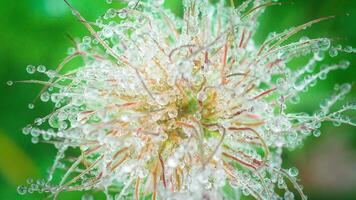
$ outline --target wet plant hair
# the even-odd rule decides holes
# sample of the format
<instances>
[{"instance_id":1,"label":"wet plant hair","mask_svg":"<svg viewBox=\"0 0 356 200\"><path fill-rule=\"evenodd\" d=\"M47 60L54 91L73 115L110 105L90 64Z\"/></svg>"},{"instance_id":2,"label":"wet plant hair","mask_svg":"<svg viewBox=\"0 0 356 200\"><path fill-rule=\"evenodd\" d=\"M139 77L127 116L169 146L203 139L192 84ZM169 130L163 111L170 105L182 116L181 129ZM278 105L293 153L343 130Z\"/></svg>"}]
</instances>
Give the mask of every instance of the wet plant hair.
<instances>
[{"instance_id":1,"label":"wet plant hair","mask_svg":"<svg viewBox=\"0 0 356 200\"><path fill-rule=\"evenodd\" d=\"M24 82L44 84L38 98L45 102L54 102L54 111L25 127L22 133L31 135L33 144L41 141L53 144L59 150L47 179L29 182L29 186L18 186L19 193L45 192L55 199L60 192L98 190L103 191L109 199L237 199L241 196L251 196L257 199L293 199L296 194L303 200L307 198L297 180L298 170L294 168L283 169L281 155L284 148L292 149L301 145L304 139L310 135L319 136L321 123L330 121L337 125L343 124L356 125L345 113L356 108L356 103L348 103L337 109L333 105L351 90L352 85L345 83L336 87L333 95L322 103L319 110L313 114L288 112L286 108L292 103L297 104L300 100L299 93L306 91L320 80L325 79L330 71L349 68L349 61L319 66L326 53L333 57L339 52L356 53L355 48L332 46L329 38L304 38L295 42L286 43L291 36L317 23L333 17L323 17L278 33L271 33L263 43L257 45L252 38L257 29L257 20L267 6L282 4L278 1L248 0L236 7L231 1L230 6L221 1L212 5L208 0L184 0L184 15L181 19L162 7L163 0L126 1L127 7L120 9L111 8L94 22L89 22L66 0L75 15L90 33L79 42L73 39L75 47L69 49L69 54L55 70L48 70L43 66L28 66L27 70L30 74L37 72L48 75L48 80L29 80ZM309 56L309 61L294 71L287 66L295 58ZM81 57L84 64L68 72L63 72L62 68L72 60Z\"/></svg>"}]
</instances>

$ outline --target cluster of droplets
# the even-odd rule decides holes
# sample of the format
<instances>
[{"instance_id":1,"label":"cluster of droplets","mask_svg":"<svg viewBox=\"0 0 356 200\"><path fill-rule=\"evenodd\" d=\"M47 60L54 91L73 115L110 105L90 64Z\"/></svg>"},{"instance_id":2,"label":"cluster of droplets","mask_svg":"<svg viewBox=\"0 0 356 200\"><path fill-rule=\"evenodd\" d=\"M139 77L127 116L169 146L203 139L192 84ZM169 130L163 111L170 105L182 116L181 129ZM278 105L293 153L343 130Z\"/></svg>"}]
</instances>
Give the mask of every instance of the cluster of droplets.
<instances>
[{"instance_id":1,"label":"cluster of droplets","mask_svg":"<svg viewBox=\"0 0 356 200\"><path fill-rule=\"evenodd\" d=\"M230 199L240 195L251 196L257 199L294 199L297 192L303 200L307 199L297 181L298 168L283 169L281 155L284 147L292 149L300 145L308 135L320 136L319 128L324 121L331 121L337 126L341 124L356 125L345 113L356 108L355 103L349 103L334 112L333 106L351 90L351 84L343 84L335 87L335 93L321 104L320 110L312 114L287 112L288 103L298 104L301 99L298 94L307 90L326 78L329 73L335 70L349 68L350 62L344 61L330 65L319 65L328 53L333 58L338 52L355 53L355 49L351 47L332 46L330 39L302 37L299 41L283 44L293 35L327 18L321 18L279 33L271 33L262 44L256 45L251 38L256 30L257 19L267 1L263 0L247 1L237 8L226 6L222 1L213 5L206 1L185 0L183 20L162 7L163 1L126 1L127 7L120 9L111 8L94 22L87 22L82 15L69 4L73 12L92 34L84 37L68 50L68 55L56 70L47 70L45 66L27 66L26 71L31 74L38 72L48 76L49 81L18 81L43 84L44 88L38 97L42 102L52 102L55 108L53 112L37 119L22 130L24 134L31 135L33 144L42 141L53 143L58 150L58 154L50 171L48 180L19 187L19 193L48 192L55 196L62 191L101 189L109 199L137 198L144 197L155 199ZM71 60L80 56L85 61L83 66L65 73L60 70ZM287 67L288 62L299 57L309 57L308 62L295 71ZM68 149L80 150L80 154L73 157L65 154ZM61 172L59 183L52 183L57 170ZM87 193L82 199L93 199ZM285 190L282 196L275 190ZM32 102L28 108L35 108Z\"/></svg>"},{"instance_id":2,"label":"cluster of droplets","mask_svg":"<svg viewBox=\"0 0 356 200\"><path fill-rule=\"evenodd\" d=\"M53 191L55 187L50 184L50 183L43 179L35 180L28 178L26 182L28 186L24 186L22 185L17 187L17 192L21 195L36 193L46 193L51 192Z\"/></svg>"}]
</instances>

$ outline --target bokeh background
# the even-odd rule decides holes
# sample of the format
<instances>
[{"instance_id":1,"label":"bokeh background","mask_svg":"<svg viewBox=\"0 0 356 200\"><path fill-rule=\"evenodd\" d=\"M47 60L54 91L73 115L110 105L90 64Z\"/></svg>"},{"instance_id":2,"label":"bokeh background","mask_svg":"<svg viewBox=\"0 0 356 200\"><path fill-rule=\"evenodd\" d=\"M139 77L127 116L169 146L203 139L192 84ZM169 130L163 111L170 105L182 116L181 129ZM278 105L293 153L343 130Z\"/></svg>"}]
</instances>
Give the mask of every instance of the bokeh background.
<instances>
[{"instance_id":1,"label":"bokeh background","mask_svg":"<svg viewBox=\"0 0 356 200\"><path fill-rule=\"evenodd\" d=\"M43 115L51 110L51 105L37 102L33 110L28 109L28 105L40 91L40 86L28 84L16 84L10 87L5 83L9 80L39 79L44 78L38 75L30 75L25 72L25 67L29 64L37 65L42 64L52 69L65 57L67 49L72 45L66 35L69 34L77 39L88 34L84 27L72 16L71 12L62 0L1 0L0 11L0 134L0 200L10 200L45 199L45 194L35 194L22 196L17 193L16 189L17 185L24 184L27 178L39 178L44 177L55 156L55 149L49 144L32 144L30 137L22 134L21 129L36 118ZM310 200L325 199L356 199L356 128L348 126L335 127L325 122L322 127L322 134L319 138L309 137L305 142L303 146L293 151L286 150L283 156L285 160L284 166L288 168L294 166L298 167L301 181ZM272 31L282 31L287 28L298 25L319 17L335 15L334 19L315 25L292 39L297 40L302 36L315 37L319 36L333 38L333 44L350 45L356 48L356 0L294 0L283 6L276 6L268 8L260 20L260 25L258 33L255 37L256 42L261 42ZM350 55L341 52L339 57L331 59L328 55L326 62L337 62L343 59L349 59L352 64L349 69L332 73L327 80L321 81L306 93L301 95L302 101L290 110L311 112L318 108L319 101L325 98L330 94L335 83L355 82L356 70L356 54ZM74 5L88 20L93 21L105 12L110 6L119 7L120 3L109 5L103 0L70 0ZM164 6L169 7L176 15L182 15L181 0L166 0ZM59 199L80 199L83 193L73 192L60 195ZM345 100L356 99L356 88L354 84L352 91ZM303 62L302 58L291 63L291 67L296 67ZM103 195L94 193L98 199L103 199Z\"/></svg>"}]
</instances>

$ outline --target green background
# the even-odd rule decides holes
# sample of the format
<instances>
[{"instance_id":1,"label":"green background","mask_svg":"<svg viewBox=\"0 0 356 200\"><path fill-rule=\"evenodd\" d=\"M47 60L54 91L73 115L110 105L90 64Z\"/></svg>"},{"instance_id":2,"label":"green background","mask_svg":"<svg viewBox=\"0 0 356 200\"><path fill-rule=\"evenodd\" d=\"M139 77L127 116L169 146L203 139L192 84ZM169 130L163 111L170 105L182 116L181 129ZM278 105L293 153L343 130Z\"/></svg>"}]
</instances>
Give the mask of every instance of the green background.
<instances>
[{"instance_id":1,"label":"green background","mask_svg":"<svg viewBox=\"0 0 356 200\"><path fill-rule=\"evenodd\" d=\"M25 67L29 64L37 65L43 64L52 69L65 57L67 49L71 44L66 34L78 38L88 34L84 27L72 16L70 11L61 0L2 0L0 7L0 150L0 200L27 199L44 199L44 195L36 194L21 196L16 193L16 186L25 183L27 178L39 178L44 177L55 156L55 150L50 144L32 144L30 137L22 134L21 129L36 118L50 111L51 105L38 102L33 110L28 110L28 105L39 92L41 87L29 84L17 84L11 87L6 85L7 80L41 79L40 75L30 75L25 72ZM356 128L347 126L334 127L330 124L324 124L322 128L322 134L320 138L310 137L301 148L291 151L286 150L284 155L286 169L296 165L299 169L301 182L309 199L356 199ZM293 38L297 41L303 34L312 37L329 37L333 39L333 44L351 45L356 48L356 0L295 0L295 2L281 6L276 6L268 8L260 20L260 28L255 38L257 42L261 42L270 31L280 31L306 22L319 17L335 15L335 19L320 23ZM307 93L302 95L301 103L293 107L292 111L312 111L318 107L318 103L330 94L335 83L355 82L356 54L348 55L341 53L338 57L332 59L328 57L327 62L335 62L347 58L352 64L349 69L332 73L327 80L321 81ZM109 7L104 0L70 0L73 4L89 21L93 21ZM177 0L167 0L165 6L170 8L178 15L182 14L181 2ZM82 194L77 192L61 195L59 199L80 199ZM356 99L355 85L346 99ZM295 67L302 62L302 58L292 63ZM103 199L102 194L97 194L99 199ZM118 7L119 3L112 6Z\"/></svg>"}]
</instances>

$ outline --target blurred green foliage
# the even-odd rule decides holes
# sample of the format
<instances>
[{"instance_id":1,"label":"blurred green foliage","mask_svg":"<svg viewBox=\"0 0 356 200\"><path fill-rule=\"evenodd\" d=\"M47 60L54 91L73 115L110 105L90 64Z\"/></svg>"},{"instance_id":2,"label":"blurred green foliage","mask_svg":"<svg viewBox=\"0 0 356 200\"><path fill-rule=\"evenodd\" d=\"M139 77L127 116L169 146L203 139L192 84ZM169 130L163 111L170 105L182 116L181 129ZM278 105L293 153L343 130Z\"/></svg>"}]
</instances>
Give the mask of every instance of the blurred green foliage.
<instances>
[{"instance_id":1,"label":"blurred green foliage","mask_svg":"<svg viewBox=\"0 0 356 200\"><path fill-rule=\"evenodd\" d=\"M30 110L26 107L35 97L41 89L38 85L18 84L10 88L5 84L9 80L37 79L44 78L37 75L29 76L25 71L25 65L30 64L36 65L43 64L52 69L65 57L67 49L71 44L66 35L68 34L76 38L89 34L61 0L2 0L0 10L0 99L0 199L8 200L19 199L44 199L44 194L37 194L21 196L16 193L16 185L25 183L26 178L36 178L45 177L56 153L51 144L31 144L31 137L21 134L21 128L32 121L37 117L43 115L51 110L51 105L37 102L35 109ZM281 6L269 7L261 18L259 31L255 37L256 42L261 42L272 31L280 31L306 22L319 17L335 15L335 19L320 23L294 37L297 41L303 34L313 38L319 36L332 38L334 44L350 45L356 48L356 0L295 0L295 2ZM334 59L328 58L326 62L338 61L346 58L353 63L349 70L332 73L327 80L321 82L307 93L302 95L302 102L291 109L295 111L311 111L317 108L319 102L330 94L335 83L354 82L356 73L356 55L347 55L343 54ZM104 0L70 0L74 5L89 21L93 21L109 7ZM303 148L285 154L285 167L297 166L302 169L309 166L301 166L295 161L305 159L313 150L319 139L309 138ZM306 192L311 199L356 199L356 193L352 190L345 192L326 193L321 189L308 189L308 178L302 175L302 184L306 185ZM321 138L338 136L342 135L347 138L355 153L356 139L356 128L344 126L335 129L329 124L325 124L322 128L323 134ZM165 6L170 8L176 15L182 15L181 0L166 0ZM60 199L80 199L82 194L78 192L60 195ZM298 67L305 60L301 59L291 63L294 68ZM355 86L348 98L351 99L356 97ZM119 7L120 3L115 3L111 6ZM99 199L103 199L102 194L97 194Z\"/></svg>"}]
</instances>

